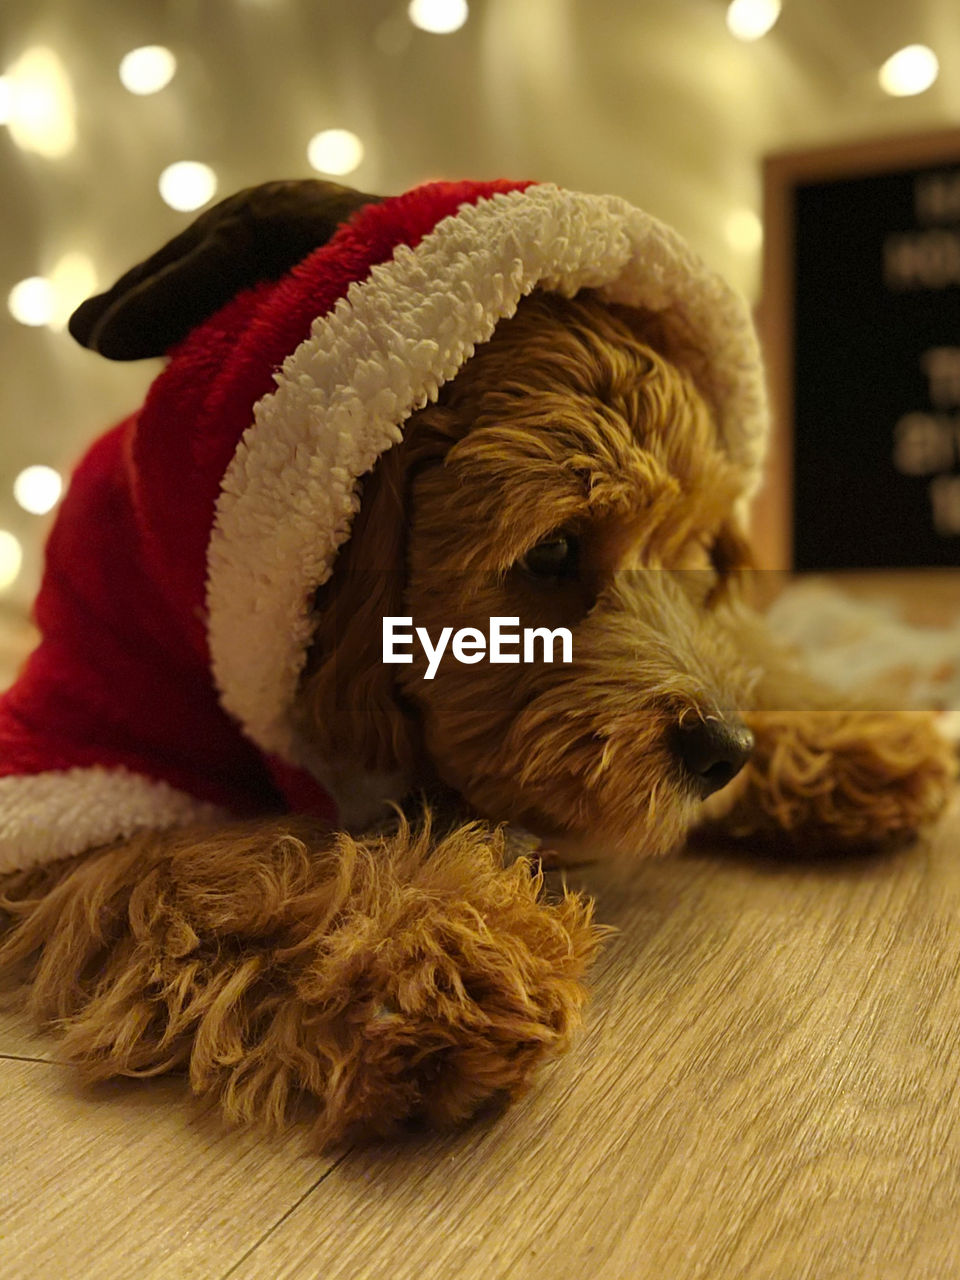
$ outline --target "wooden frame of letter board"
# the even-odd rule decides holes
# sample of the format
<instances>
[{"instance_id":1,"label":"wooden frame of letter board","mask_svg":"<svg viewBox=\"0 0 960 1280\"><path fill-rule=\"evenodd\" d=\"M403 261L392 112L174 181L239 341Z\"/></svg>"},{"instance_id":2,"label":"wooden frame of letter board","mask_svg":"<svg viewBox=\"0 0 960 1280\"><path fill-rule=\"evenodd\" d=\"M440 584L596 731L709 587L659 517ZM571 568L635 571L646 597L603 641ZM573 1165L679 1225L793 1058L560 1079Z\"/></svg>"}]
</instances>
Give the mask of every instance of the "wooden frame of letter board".
<instances>
[{"instance_id":1,"label":"wooden frame of letter board","mask_svg":"<svg viewBox=\"0 0 960 1280\"><path fill-rule=\"evenodd\" d=\"M960 161L960 128L891 138L773 155L764 158L764 236L762 296L757 316L766 364L773 422L773 433L764 487L755 504L753 522L757 557L761 568L790 569L793 563L792 440L794 411L792 406L794 331L793 193L798 184L861 176Z\"/></svg>"}]
</instances>

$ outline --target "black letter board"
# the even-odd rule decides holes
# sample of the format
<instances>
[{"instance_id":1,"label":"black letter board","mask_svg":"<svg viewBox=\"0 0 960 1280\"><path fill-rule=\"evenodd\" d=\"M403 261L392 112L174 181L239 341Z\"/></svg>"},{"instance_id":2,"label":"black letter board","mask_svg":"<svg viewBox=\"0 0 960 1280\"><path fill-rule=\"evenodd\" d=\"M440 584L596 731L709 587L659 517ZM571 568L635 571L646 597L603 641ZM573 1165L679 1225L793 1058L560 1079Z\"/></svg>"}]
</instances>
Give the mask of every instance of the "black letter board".
<instances>
[{"instance_id":1,"label":"black letter board","mask_svg":"<svg viewBox=\"0 0 960 1280\"><path fill-rule=\"evenodd\" d=\"M792 523L761 554L767 564L790 562L798 570L941 567L960 565L960 129L951 132L769 158L765 165L765 215L764 296L761 315L777 429L769 498L792 509Z\"/></svg>"}]
</instances>

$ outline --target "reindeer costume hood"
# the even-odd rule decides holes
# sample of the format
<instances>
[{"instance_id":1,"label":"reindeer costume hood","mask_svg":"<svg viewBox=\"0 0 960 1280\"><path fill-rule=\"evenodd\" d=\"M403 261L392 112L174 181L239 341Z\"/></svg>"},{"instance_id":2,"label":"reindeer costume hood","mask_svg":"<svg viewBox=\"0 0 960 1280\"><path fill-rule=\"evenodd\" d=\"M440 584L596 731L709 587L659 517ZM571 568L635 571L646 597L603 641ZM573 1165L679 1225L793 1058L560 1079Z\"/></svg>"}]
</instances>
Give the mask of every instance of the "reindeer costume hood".
<instances>
[{"instance_id":1,"label":"reindeer costume hood","mask_svg":"<svg viewBox=\"0 0 960 1280\"><path fill-rule=\"evenodd\" d=\"M322 182L268 184L227 200L73 316L71 331L84 345L119 359L170 353L141 410L99 439L78 466L48 542L45 574L34 612L42 637L17 682L0 701L0 871L68 856L144 829L287 808L315 810L336 820L338 803L297 737L291 712L314 629L315 594L329 577L360 501L361 482L382 453L401 440L405 419L430 401L535 286L569 295L590 286L608 300L661 312L716 414L725 444L744 472L744 504L758 482L766 427L763 384L747 307L667 227L618 198L572 193L551 185L499 182L430 184L384 201Z\"/></svg>"}]
</instances>

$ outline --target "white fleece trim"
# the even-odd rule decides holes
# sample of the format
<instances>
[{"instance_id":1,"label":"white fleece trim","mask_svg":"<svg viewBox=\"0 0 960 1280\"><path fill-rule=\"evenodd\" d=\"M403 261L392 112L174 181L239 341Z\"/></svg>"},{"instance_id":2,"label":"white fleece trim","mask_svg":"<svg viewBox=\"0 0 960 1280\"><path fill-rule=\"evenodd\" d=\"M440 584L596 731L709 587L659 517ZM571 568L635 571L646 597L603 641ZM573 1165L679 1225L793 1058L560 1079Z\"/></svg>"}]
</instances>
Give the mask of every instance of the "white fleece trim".
<instances>
[{"instance_id":1,"label":"white fleece trim","mask_svg":"<svg viewBox=\"0 0 960 1280\"><path fill-rule=\"evenodd\" d=\"M214 805L203 803L161 781L157 781L119 769L96 767L0 778L0 873L39 865L74 855L114 840L127 839L140 829L157 830L195 822L223 820L225 813Z\"/></svg>"},{"instance_id":2,"label":"white fleece trim","mask_svg":"<svg viewBox=\"0 0 960 1280\"><path fill-rule=\"evenodd\" d=\"M599 288L609 300L672 312L679 330L713 358L695 373L715 408L728 451L746 469L748 493L758 482L766 432L765 394L753 326L745 303L692 253L675 231L616 197L584 195L541 185L468 204L440 222L413 250L404 245L346 293L285 362L275 379L278 388L261 399L223 479L208 551L208 632L214 676L224 704L260 748L299 764L306 763L288 717L314 628L313 593L329 578L338 548L347 538L359 501L359 478L368 473L380 455L402 439L401 424L436 394L535 286L571 296L584 287Z\"/></svg>"}]
</instances>

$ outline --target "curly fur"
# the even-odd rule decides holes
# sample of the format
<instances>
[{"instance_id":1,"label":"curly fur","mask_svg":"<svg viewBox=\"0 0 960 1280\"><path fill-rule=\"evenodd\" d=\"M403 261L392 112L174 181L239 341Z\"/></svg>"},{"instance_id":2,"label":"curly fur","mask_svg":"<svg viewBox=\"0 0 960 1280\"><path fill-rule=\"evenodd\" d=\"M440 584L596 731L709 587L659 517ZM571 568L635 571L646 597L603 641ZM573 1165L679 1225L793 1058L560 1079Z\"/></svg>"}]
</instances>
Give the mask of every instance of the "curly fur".
<instances>
[{"instance_id":1,"label":"curly fur","mask_svg":"<svg viewBox=\"0 0 960 1280\"><path fill-rule=\"evenodd\" d=\"M946 788L955 774L955 758L950 744L934 730L929 714L901 712L889 714L855 711L841 713L756 712L747 717L757 739L752 760L714 807L722 809L723 830L738 839L787 837L793 846L809 852L892 842L911 836L937 818L943 806Z\"/></svg>"},{"instance_id":2,"label":"curly fur","mask_svg":"<svg viewBox=\"0 0 960 1280\"><path fill-rule=\"evenodd\" d=\"M197 1094L216 1097L229 1120L281 1125L310 1102L316 1143L388 1133L412 1118L443 1126L464 1121L490 1100L522 1093L540 1062L568 1047L586 997L585 975L602 939L589 903L570 893L552 902L527 859L510 860L498 822L522 823L558 849L604 847L646 855L669 851L703 817L734 837L786 839L810 847L876 844L912 834L938 814L955 776L956 762L926 716L838 708L772 641L738 597L737 576L751 561L733 512L743 477L721 448L706 404L649 317L603 305L587 293L573 300L534 294L497 331L369 476L355 529L320 600L316 641L300 693L300 723L322 759L339 761L344 781L360 768L400 772L451 810L480 818L438 833L428 813L363 839L329 831L302 817L147 835L0 883L9 928L0 949L0 970L28 981L27 1005L38 1020L61 1027L65 1054L91 1079L185 1069ZM492 615L521 616L524 625L572 628L574 663L513 666L442 664L434 680L423 681L424 659L396 669L380 662L380 619L406 613L424 627L485 625ZM676 726L740 715L757 737L753 759L733 783L702 805L676 757ZM522 567L528 549L557 530L574 530L582 546L580 572L562 583L535 581Z\"/></svg>"},{"instance_id":3,"label":"curly fur","mask_svg":"<svg viewBox=\"0 0 960 1280\"><path fill-rule=\"evenodd\" d=\"M89 1080L187 1069L195 1094L216 1096L229 1120L281 1125L305 1098L316 1102L313 1135L321 1146L358 1132L382 1137L410 1118L444 1127L461 1122L492 1097L514 1098L525 1090L539 1061L569 1045L585 996L582 980L603 932L591 924L592 904L569 892L557 902L543 901L543 877L523 858L504 868L502 837L471 823L435 840L428 820L414 833L404 821L390 838L323 837L309 818L180 833L163 840L148 835L8 885L0 905L22 922L5 944L3 961L29 977L29 1012L63 1030L63 1050Z\"/></svg>"}]
</instances>

